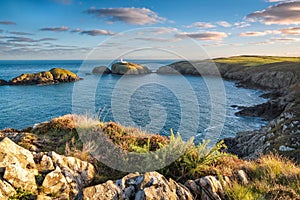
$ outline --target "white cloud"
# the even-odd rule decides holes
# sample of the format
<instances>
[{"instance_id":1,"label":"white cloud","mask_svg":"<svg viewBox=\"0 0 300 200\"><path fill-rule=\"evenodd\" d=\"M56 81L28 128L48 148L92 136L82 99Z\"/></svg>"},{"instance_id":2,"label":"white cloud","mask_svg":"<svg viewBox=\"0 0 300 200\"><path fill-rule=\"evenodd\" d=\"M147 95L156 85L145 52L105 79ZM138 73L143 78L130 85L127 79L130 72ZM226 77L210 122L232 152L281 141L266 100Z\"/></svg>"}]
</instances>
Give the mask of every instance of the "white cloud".
<instances>
[{"instance_id":1,"label":"white cloud","mask_svg":"<svg viewBox=\"0 0 300 200\"><path fill-rule=\"evenodd\" d=\"M149 9L145 8L133 8L135 7L129 8L102 8L98 9L93 7L87 10L86 13L94 15L100 18L102 18L106 19L108 23L113 23L118 21L133 25L142 25L153 24L162 22L166 21L166 19L161 17L156 13Z\"/></svg>"},{"instance_id":2,"label":"white cloud","mask_svg":"<svg viewBox=\"0 0 300 200\"><path fill-rule=\"evenodd\" d=\"M294 27L292 28L288 28L278 30L283 34L290 35L300 35L300 27Z\"/></svg>"},{"instance_id":3,"label":"white cloud","mask_svg":"<svg viewBox=\"0 0 300 200\"><path fill-rule=\"evenodd\" d=\"M176 37L182 37L180 38L188 37L201 40L215 40L217 41L222 40L227 37L228 37L228 34L224 32L195 32L187 33L189 32L185 32L183 33L177 34Z\"/></svg>"},{"instance_id":4,"label":"white cloud","mask_svg":"<svg viewBox=\"0 0 300 200\"><path fill-rule=\"evenodd\" d=\"M300 4L299 0L294 2L290 2L280 3L269 7L263 10L259 11L257 11L246 16L246 18L250 21L254 22L258 21L264 24L269 25L276 24L281 25L300 24Z\"/></svg>"},{"instance_id":5,"label":"white cloud","mask_svg":"<svg viewBox=\"0 0 300 200\"><path fill-rule=\"evenodd\" d=\"M213 28L216 26L211 23L205 22L196 22L190 25L186 26L186 28L195 28L193 27L202 28Z\"/></svg>"},{"instance_id":6,"label":"white cloud","mask_svg":"<svg viewBox=\"0 0 300 200\"><path fill-rule=\"evenodd\" d=\"M218 25L224 27L231 27L232 26L229 22L225 21L221 21L217 22Z\"/></svg>"},{"instance_id":7,"label":"white cloud","mask_svg":"<svg viewBox=\"0 0 300 200\"><path fill-rule=\"evenodd\" d=\"M79 33L84 34L86 34L92 36L108 35L110 35L110 36L115 34L115 33L111 31L103 30L95 29L97 30L83 30Z\"/></svg>"},{"instance_id":8,"label":"white cloud","mask_svg":"<svg viewBox=\"0 0 300 200\"><path fill-rule=\"evenodd\" d=\"M42 28L39 30L43 31L47 31L60 32L67 31L70 29L68 27L64 26L60 27L50 27Z\"/></svg>"}]
</instances>

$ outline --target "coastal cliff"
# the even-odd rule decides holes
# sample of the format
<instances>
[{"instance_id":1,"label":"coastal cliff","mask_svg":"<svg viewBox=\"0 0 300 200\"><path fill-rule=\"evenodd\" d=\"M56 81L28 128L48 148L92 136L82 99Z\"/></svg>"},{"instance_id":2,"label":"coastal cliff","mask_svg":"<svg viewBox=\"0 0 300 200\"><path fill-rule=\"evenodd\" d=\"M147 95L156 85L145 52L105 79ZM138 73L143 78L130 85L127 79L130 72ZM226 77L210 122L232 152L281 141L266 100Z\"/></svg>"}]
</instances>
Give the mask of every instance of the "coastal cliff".
<instances>
[{"instance_id":1,"label":"coastal cliff","mask_svg":"<svg viewBox=\"0 0 300 200\"><path fill-rule=\"evenodd\" d=\"M164 66L159 69L156 73L168 73L168 72L192 75L211 75L209 76L219 75L223 78L229 80L237 81L237 85L243 87L261 89L266 91L265 97L270 99L265 103L242 109L235 114L245 116L261 117L269 121L269 124L259 130L237 133L236 137L224 139L229 152L236 154L243 158L257 158L260 154L264 154L270 152L275 152L293 159L300 163L300 95L300 58L292 57L253 56L237 56L234 57L192 62L183 61ZM218 68L219 74L213 71L211 67L212 65Z\"/></svg>"},{"instance_id":2,"label":"coastal cliff","mask_svg":"<svg viewBox=\"0 0 300 200\"><path fill-rule=\"evenodd\" d=\"M60 68L54 68L48 71L31 74L23 74L8 81L0 80L0 85L30 85L43 84L45 85L50 84L54 84L66 82L70 82L79 81L80 79L76 74L68 70Z\"/></svg>"}]
</instances>

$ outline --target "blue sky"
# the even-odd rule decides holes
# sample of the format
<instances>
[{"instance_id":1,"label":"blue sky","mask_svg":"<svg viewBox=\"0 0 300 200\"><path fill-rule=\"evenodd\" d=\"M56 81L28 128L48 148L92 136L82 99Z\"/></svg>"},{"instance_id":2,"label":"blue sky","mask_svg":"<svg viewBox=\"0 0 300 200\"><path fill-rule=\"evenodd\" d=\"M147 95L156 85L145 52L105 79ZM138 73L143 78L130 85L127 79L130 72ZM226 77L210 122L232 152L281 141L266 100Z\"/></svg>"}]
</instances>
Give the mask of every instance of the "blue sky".
<instances>
[{"instance_id":1,"label":"blue sky","mask_svg":"<svg viewBox=\"0 0 300 200\"><path fill-rule=\"evenodd\" d=\"M9 59L103 59L120 55L127 51L147 47L165 49L175 52L189 54L191 58L200 58L199 51L203 51L211 57L219 57L246 54L294 56L300 56L300 1L281 0L194 0L177 1L165 0L77 0L1 0L0 5L0 59L4 60ZM149 55L144 52L133 54L128 57L137 58L172 58L172 55L162 55L161 51L152 51Z\"/></svg>"}]
</instances>

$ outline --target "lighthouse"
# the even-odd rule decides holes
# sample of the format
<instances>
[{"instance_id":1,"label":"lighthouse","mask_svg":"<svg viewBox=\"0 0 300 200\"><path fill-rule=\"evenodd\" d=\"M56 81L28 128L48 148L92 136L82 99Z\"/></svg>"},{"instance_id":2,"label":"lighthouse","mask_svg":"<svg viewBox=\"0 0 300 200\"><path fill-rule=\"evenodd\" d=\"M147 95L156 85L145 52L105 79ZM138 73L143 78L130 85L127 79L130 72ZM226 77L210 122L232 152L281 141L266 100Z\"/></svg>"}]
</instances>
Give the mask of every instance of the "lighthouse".
<instances>
[{"instance_id":1,"label":"lighthouse","mask_svg":"<svg viewBox=\"0 0 300 200\"><path fill-rule=\"evenodd\" d=\"M121 63L127 63L127 61L124 61L122 57L120 60Z\"/></svg>"}]
</instances>

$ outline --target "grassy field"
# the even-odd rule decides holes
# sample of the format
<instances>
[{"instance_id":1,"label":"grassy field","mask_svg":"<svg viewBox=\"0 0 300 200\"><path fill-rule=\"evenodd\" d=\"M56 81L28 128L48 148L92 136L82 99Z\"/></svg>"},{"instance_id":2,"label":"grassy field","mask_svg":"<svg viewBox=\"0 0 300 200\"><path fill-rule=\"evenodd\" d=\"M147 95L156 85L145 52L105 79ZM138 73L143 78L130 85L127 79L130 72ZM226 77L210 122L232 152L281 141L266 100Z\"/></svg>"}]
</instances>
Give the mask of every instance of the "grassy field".
<instances>
[{"instance_id":1,"label":"grassy field","mask_svg":"<svg viewBox=\"0 0 300 200\"><path fill-rule=\"evenodd\" d=\"M233 56L235 57L221 58L217 58L212 60L215 62L220 63L237 65L251 67L269 64L286 62L293 63L300 63L300 57L287 57L267 56Z\"/></svg>"}]
</instances>

